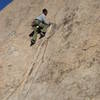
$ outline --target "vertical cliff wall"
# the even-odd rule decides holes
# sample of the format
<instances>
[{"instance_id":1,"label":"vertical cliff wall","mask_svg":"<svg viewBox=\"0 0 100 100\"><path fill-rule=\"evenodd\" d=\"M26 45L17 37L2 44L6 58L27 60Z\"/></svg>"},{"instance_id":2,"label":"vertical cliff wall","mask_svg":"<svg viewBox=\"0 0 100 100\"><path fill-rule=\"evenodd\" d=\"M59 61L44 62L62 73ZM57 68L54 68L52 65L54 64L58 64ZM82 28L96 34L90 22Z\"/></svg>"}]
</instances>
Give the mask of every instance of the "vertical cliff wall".
<instances>
[{"instance_id":1,"label":"vertical cliff wall","mask_svg":"<svg viewBox=\"0 0 100 100\"><path fill-rule=\"evenodd\" d=\"M98 0L14 0L11 4L0 13L0 100L99 100L100 98L100 1ZM28 45L30 45L30 39L28 36L31 31L32 33L31 23L34 18L39 15L43 8L47 8L49 12L48 16L48 20L55 23L49 27L47 32L46 37L40 40L38 39L36 44L32 48Z\"/></svg>"}]
</instances>

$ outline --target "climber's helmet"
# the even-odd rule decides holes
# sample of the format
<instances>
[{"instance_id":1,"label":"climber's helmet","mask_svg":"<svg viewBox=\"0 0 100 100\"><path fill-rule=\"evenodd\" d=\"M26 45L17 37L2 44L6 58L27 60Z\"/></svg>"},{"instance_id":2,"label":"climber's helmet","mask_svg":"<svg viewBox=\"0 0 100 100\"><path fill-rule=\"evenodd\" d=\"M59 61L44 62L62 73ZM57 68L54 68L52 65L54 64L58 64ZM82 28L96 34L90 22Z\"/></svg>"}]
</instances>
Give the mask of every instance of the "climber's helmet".
<instances>
[{"instance_id":1,"label":"climber's helmet","mask_svg":"<svg viewBox=\"0 0 100 100\"><path fill-rule=\"evenodd\" d=\"M48 13L48 11L45 7L42 11L42 12L46 17Z\"/></svg>"}]
</instances>

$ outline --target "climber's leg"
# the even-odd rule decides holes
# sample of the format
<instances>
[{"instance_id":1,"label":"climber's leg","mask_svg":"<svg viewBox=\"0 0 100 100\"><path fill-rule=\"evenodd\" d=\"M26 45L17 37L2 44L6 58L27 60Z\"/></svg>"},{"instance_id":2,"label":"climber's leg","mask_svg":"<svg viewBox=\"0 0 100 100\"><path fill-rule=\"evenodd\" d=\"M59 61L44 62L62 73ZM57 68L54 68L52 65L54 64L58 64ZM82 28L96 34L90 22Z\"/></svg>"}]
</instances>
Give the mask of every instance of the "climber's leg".
<instances>
[{"instance_id":1,"label":"climber's leg","mask_svg":"<svg viewBox=\"0 0 100 100\"><path fill-rule=\"evenodd\" d=\"M38 28L34 27L34 34L31 40L31 45L30 46L34 45L36 43L37 37L37 29Z\"/></svg>"},{"instance_id":2,"label":"climber's leg","mask_svg":"<svg viewBox=\"0 0 100 100\"><path fill-rule=\"evenodd\" d=\"M47 28L50 26L46 25L48 24L40 23L40 27L42 27L40 37L39 39L43 38L45 35L47 31Z\"/></svg>"}]
</instances>

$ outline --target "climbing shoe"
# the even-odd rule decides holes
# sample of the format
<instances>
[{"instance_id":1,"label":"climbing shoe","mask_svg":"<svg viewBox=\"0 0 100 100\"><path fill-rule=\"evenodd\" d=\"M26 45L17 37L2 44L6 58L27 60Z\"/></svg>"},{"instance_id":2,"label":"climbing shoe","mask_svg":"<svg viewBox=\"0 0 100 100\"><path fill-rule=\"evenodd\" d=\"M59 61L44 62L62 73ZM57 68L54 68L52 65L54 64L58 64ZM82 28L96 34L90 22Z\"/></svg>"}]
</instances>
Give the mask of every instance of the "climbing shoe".
<instances>
[{"instance_id":1,"label":"climbing shoe","mask_svg":"<svg viewBox=\"0 0 100 100\"><path fill-rule=\"evenodd\" d=\"M33 37L34 33L34 30L33 32L29 34L29 37Z\"/></svg>"},{"instance_id":2,"label":"climbing shoe","mask_svg":"<svg viewBox=\"0 0 100 100\"><path fill-rule=\"evenodd\" d=\"M44 37L46 33L44 32L43 31L40 35L39 39L43 38Z\"/></svg>"},{"instance_id":3,"label":"climbing shoe","mask_svg":"<svg viewBox=\"0 0 100 100\"><path fill-rule=\"evenodd\" d=\"M33 46L35 44L35 40L31 40L31 42L30 46Z\"/></svg>"}]
</instances>

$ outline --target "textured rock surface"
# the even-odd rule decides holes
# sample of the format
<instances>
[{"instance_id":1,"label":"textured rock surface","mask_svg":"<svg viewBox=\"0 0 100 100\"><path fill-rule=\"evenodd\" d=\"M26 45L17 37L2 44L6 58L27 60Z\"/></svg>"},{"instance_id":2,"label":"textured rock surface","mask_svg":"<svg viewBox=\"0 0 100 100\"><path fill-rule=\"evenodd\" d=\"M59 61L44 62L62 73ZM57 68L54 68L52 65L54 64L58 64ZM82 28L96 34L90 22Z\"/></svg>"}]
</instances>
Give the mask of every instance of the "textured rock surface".
<instances>
[{"instance_id":1,"label":"textured rock surface","mask_svg":"<svg viewBox=\"0 0 100 100\"><path fill-rule=\"evenodd\" d=\"M0 13L0 100L100 100L100 0L14 0L12 4L11 4ZM38 40L36 44L31 48L29 47L30 41L28 35L32 30L30 25L35 16L39 15L41 11L41 9L45 7L49 9L48 19L55 23L55 24L48 29L48 32L45 38L41 40Z\"/></svg>"}]
</instances>

